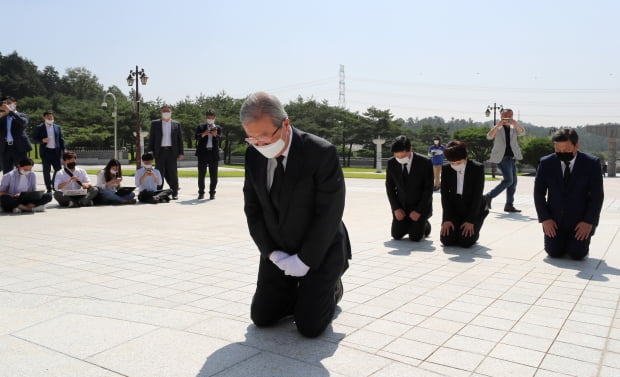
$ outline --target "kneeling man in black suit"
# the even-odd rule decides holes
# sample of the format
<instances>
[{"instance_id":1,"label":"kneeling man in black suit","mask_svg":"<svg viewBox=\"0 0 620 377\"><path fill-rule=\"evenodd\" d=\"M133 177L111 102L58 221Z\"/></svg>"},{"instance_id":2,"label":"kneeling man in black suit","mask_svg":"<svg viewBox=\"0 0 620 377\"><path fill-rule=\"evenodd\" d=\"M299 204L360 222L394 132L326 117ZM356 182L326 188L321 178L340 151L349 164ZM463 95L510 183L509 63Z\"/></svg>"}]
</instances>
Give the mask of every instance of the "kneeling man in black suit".
<instances>
[{"instance_id":1,"label":"kneeling man in black suit","mask_svg":"<svg viewBox=\"0 0 620 377\"><path fill-rule=\"evenodd\" d=\"M280 101L271 94L259 92L249 96L241 107L240 119L250 145L245 154L244 208L250 233L261 254L259 266L257 286L251 306L251 317L256 326L271 326L287 315L293 315L298 331L306 337L318 337L332 321L336 305L342 294L341 276L348 267L351 251L348 236L342 220L345 202L345 183L335 146L318 137L293 128Z\"/></svg>"}]
</instances>

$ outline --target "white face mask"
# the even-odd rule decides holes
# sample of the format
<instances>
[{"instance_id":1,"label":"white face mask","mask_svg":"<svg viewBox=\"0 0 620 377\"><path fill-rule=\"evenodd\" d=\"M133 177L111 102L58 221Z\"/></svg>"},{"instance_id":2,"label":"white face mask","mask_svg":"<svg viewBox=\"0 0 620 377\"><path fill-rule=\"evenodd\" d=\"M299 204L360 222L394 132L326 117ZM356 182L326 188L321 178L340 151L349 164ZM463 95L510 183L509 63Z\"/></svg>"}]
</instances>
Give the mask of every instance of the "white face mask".
<instances>
[{"instance_id":1,"label":"white face mask","mask_svg":"<svg viewBox=\"0 0 620 377\"><path fill-rule=\"evenodd\" d=\"M113 174L117 174L118 172L118 170L114 169L110 169L110 173Z\"/></svg>"},{"instance_id":2,"label":"white face mask","mask_svg":"<svg viewBox=\"0 0 620 377\"><path fill-rule=\"evenodd\" d=\"M143 164L142 166L146 169L148 169L152 168L152 164Z\"/></svg>"},{"instance_id":3,"label":"white face mask","mask_svg":"<svg viewBox=\"0 0 620 377\"><path fill-rule=\"evenodd\" d=\"M464 172L466 165L466 163L465 162L458 165L456 165L450 164L451 168L457 172L460 173Z\"/></svg>"},{"instance_id":4,"label":"white face mask","mask_svg":"<svg viewBox=\"0 0 620 377\"><path fill-rule=\"evenodd\" d=\"M439 140L434 140L434 144L437 145L439 145Z\"/></svg>"},{"instance_id":5,"label":"white face mask","mask_svg":"<svg viewBox=\"0 0 620 377\"><path fill-rule=\"evenodd\" d=\"M168 120L171 119L171 112L166 112L162 113L162 119Z\"/></svg>"},{"instance_id":6,"label":"white face mask","mask_svg":"<svg viewBox=\"0 0 620 377\"><path fill-rule=\"evenodd\" d=\"M30 170L20 169L19 170L19 174L22 175L26 176L32 172Z\"/></svg>"},{"instance_id":7,"label":"white face mask","mask_svg":"<svg viewBox=\"0 0 620 377\"><path fill-rule=\"evenodd\" d=\"M275 142L271 144L261 146L253 145L264 157L269 158L273 158L284 149L285 145L285 141L280 138Z\"/></svg>"},{"instance_id":8,"label":"white face mask","mask_svg":"<svg viewBox=\"0 0 620 377\"><path fill-rule=\"evenodd\" d=\"M410 158L408 157L401 158L395 157L397 161L401 164L408 164L410 162Z\"/></svg>"},{"instance_id":9,"label":"white face mask","mask_svg":"<svg viewBox=\"0 0 620 377\"><path fill-rule=\"evenodd\" d=\"M207 119L207 124L212 125L215 123L215 119Z\"/></svg>"},{"instance_id":10,"label":"white face mask","mask_svg":"<svg viewBox=\"0 0 620 377\"><path fill-rule=\"evenodd\" d=\"M50 126L54 124L54 120L53 119L51 120L46 119L45 122L46 125Z\"/></svg>"}]
</instances>

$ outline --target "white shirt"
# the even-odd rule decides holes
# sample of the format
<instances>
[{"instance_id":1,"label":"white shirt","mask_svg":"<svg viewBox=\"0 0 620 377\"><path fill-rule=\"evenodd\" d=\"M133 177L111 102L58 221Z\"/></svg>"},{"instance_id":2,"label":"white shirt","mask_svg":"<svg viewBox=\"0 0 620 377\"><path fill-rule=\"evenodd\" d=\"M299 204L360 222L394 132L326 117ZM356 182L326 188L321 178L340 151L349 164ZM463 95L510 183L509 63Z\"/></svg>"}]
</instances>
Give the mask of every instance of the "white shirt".
<instances>
[{"instance_id":1,"label":"white shirt","mask_svg":"<svg viewBox=\"0 0 620 377\"><path fill-rule=\"evenodd\" d=\"M171 120L167 120L167 121L162 119L162 141L161 146L163 147L167 147L172 146L171 133Z\"/></svg>"},{"instance_id":2,"label":"white shirt","mask_svg":"<svg viewBox=\"0 0 620 377\"><path fill-rule=\"evenodd\" d=\"M54 182L54 186L57 191L59 185L66 182L72 178L66 172L64 166L63 169L59 170L56 174ZM91 182L85 170L76 167L72 174L77 177L80 182L84 184ZM83 188L76 182L72 182L62 189L64 190L77 190Z\"/></svg>"},{"instance_id":3,"label":"white shirt","mask_svg":"<svg viewBox=\"0 0 620 377\"><path fill-rule=\"evenodd\" d=\"M277 158L268 159L267 168L267 183L268 185L267 189L270 190L271 188L276 167L277 167ZM286 148L282 154L284 157L282 163L284 170L286 169L287 161L288 154L290 149L292 138L292 128L290 128L288 144Z\"/></svg>"},{"instance_id":4,"label":"white shirt","mask_svg":"<svg viewBox=\"0 0 620 377\"><path fill-rule=\"evenodd\" d=\"M53 125L50 126L46 125L47 136L49 139L49 140L46 145L46 148L55 149L56 147L55 142L55 138Z\"/></svg>"},{"instance_id":5,"label":"white shirt","mask_svg":"<svg viewBox=\"0 0 620 377\"><path fill-rule=\"evenodd\" d=\"M118 188L121 185L115 184L111 184L106 186L105 173L105 168L98 173L97 178L97 187L101 189L102 190L107 190L111 191L116 192Z\"/></svg>"},{"instance_id":6,"label":"white shirt","mask_svg":"<svg viewBox=\"0 0 620 377\"><path fill-rule=\"evenodd\" d=\"M576 155L573 159L568 162L569 168L569 169L571 172L571 174L574 167L574 163L576 158ZM562 173L564 176L564 173L566 166L567 163L563 161L561 161L562 167Z\"/></svg>"},{"instance_id":7,"label":"white shirt","mask_svg":"<svg viewBox=\"0 0 620 377\"><path fill-rule=\"evenodd\" d=\"M456 172L457 178L457 194L461 195L463 194L463 190L464 180L465 170L464 170L460 172ZM465 164L467 163L466 161Z\"/></svg>"}]
</instances>

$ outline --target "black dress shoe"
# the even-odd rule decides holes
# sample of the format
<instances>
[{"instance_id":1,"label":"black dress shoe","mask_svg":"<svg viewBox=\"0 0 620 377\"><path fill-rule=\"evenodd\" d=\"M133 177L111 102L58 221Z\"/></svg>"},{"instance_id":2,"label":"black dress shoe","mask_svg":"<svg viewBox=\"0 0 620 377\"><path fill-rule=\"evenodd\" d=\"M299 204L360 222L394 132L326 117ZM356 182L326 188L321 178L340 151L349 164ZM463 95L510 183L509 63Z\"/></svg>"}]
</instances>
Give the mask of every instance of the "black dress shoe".
<instances>
[{"instance_id":1,"label":"black dress shoe","mask_svg":"<svg viewBox=\"0 0 620 377\"><path fill-rule=\"evenodd\" d=\"M518 213L522 211L518 209L517 209L513 206L505 206L504 209L505 212L514 213Z\"/></svg>"},{"instance_id":2,"label":"black dress shoe","mask_svg":"<svg viewBox=\"0 0 620 377\"><path fill-rule=\"evenodd\" d=\"M210 195L209 199L212 200L216 199L215 198L215 194L210 194Z\"/></svg>"},{"instance_id":3,"label":"black dress shoe","mask_svg":"<svg viewBox=\"0 0 620 377\"><path fill-rule=\"evenodd\" d=\"M178 200L178 196L176 195L172 195L171 199L174 200Z\"/></svg>"},{"instance_id":4,"label":"black dress shoe","mask_svg":"<svg viewBox=\"0 0 620 377\"><path fill-rule=\"evenodd\" d=\"M204 199L204 194L199 194L197 199L200 200L200 199Z\"/></svg>"},{"instance_id":5,"label":"black dress shoe","mask_svg":"<svg viewBox=\"0 0 620 377\"><path fill-rule=\"evenodd\" d=\"M343 296L343 286L341 278L339 278L336 284L335 291L335 301L337 305L341 300Z\"/></svg>"},{"instance_id":6,"label":"black dress shoe","mask_svg":"<svg viewBox=\"0 0 620 377\"><path fill-rule=\"evenodd\" d=\"M424 230L425 237L428 237L431 232L431 226L429 222L427 221L425 225L425 232Z\"/></svg>"}]
</instances>

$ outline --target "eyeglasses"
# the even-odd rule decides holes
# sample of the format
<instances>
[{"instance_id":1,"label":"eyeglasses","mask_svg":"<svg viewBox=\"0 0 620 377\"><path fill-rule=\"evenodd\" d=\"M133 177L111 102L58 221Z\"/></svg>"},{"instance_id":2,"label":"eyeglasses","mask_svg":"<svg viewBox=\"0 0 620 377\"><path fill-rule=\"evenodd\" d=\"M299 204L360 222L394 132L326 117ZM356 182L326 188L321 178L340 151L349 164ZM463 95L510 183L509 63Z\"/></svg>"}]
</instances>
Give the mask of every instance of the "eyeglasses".
<instances>
[{"instance_id":1,"label":"eyeglasses","mask_svg":"<svg viewBox=\"0 0 620 377\"><path fill-rule=\"evenodd\" d=\"M254 145L257 145L258 143L265 144L269 144L275 135L278 131L283 129L283 126L279 127L281 128L276 128L276 129L272 134L271 136L252 137L248 137L244 139L247 143Z\"/></svg>"}]
</instances>

